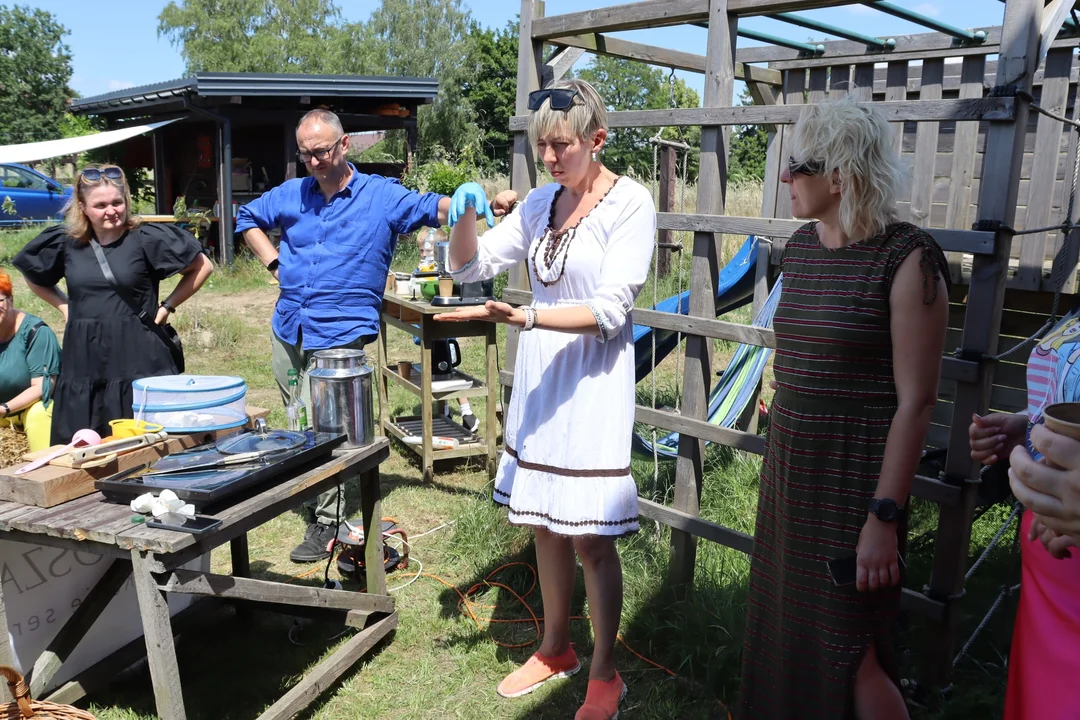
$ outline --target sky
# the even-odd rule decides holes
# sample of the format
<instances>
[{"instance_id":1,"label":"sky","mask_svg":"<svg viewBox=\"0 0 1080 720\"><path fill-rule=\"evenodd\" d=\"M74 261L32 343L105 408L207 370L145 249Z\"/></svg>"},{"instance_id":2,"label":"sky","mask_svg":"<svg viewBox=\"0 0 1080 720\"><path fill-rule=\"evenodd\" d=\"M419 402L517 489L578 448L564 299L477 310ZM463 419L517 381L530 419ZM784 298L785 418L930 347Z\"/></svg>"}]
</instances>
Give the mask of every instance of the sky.
<instances>
[{"instance_id":1,"label":"sky","mask_svg":"<svg viewBox=\"0 0 1080 720\"><path fill-rule=\"evenodd\" d=\"M178 49L157 35L157 17L167 2L163 0L109 0L107 12L89 12L85 0L16 0L52 12L70 32L66 39L73 56L72 88L84 97L184 77L184 65ZM1004 4L996 0L892 0L895 4L956 26L966 28L1001 24ZM927 29L861 5L806 11L801 14L833 25L880 37L923 32ZM706 30L693 27L677 27L612 34L636 42L705 54ZM475 19L489 27L500 28L516 18L520 5L510 0L462 0ZM800 41L815 39L835 39L767 17L744 18L740 26ZM548 16L617 4L608 0L546 0L546 12ZM347 21L364 21L378 4L377 0L336 0ZM704 81L699 74L678 72L678 76L700 92ZM739 47L761 44L739 38Z\"/></svg>"}]
</instances>

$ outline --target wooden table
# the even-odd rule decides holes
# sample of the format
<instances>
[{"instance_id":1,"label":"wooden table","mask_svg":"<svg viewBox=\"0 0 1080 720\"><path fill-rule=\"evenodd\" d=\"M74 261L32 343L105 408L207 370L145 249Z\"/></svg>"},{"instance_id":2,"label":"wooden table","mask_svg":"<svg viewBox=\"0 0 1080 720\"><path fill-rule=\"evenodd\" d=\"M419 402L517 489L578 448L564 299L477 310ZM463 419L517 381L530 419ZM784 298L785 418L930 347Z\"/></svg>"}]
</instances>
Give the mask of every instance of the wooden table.
<instances>
[{"instance_id":1,"label":"wooden table","mask_svg":"<svg viewBox=\"0 0 1080 720\"><path fill-rule=\"evenodd\" d=\"M446 323L435 322L434 316L457 308L432 306L427 300L414 300L387 291L383 299L378 350L379 378L380 424L384 432L401 439L408 435L421 434L422 443L418 445L405 444L421 457L425 482L433 479L434 461L468 456L487 455L488 476L494 478L497 465L497 449L498 353L495 323L481 321ZM482 336L485 340L486 373L483 382L456 369L454 375L472 381L473 387L465 390L433 391L432 345L435 340ZM467 439L473 434L443 415L436 419L432 405L454 398L486 397L486 425L484 435L470 442L461 442L456 449L434 450L432 440L435 434ZM421 354L419 386L412 379L407 380L398 373L397 360L388 356L387 333L392 326L420 339ZM397 383L421 398L421 416L389 418L388 395L389 380Z\"/></svg>"},{"instance_id":2,"label":"wooden table","mask_svg":"<svg viewBox=\"0 0 1080 720\"><path fill-rule=\"evenodd\" d=\"M173 632L207 603L200 601L171 619L166 594L172 592L242 604L263 604L270 609L307 614L319 610L337 614L345 624L361 630L261 715L260 720L285 720L302 710L398 625L393 599L387 594L383 563L379 464L389 456L389 440L378 437L374 443L361 449L336 451L331 458L307 467L292 476L213 514L223 521L219 528L201 536L131 524L132 510L126 505L106 503L99 492L48 509L0 502L0 539L58 547L115 558L113 563L43 652L28 675L32 697L38 697L129 576L133 577L144 635L55 690L47 699L69 704L145 655L151 674L158 716L166 720L181 720L186 716ZM367 594L251 579L246 533L338 484L359 477L365 538L378 537L380 542L366 542ZM227 542L231 543L232 575L187 570L179 567ZM0 664L11 664L11 650L0 587Z\"/></svg>"}]
</instances>

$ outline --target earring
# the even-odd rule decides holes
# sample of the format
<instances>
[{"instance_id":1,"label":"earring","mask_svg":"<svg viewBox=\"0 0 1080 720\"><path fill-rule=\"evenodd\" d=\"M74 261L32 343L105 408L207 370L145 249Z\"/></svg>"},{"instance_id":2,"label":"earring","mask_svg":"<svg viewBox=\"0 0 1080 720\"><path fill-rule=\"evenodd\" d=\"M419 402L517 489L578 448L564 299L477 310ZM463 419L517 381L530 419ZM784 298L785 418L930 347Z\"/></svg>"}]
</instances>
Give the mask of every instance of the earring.
<instances>
[{"instance_id":1,"label":"earring","mask_svg":"<svg viewBox=\"0 0 1080 720\"><path fill-rule=\"evenodd\" d=\"M595 162L597 161L597 154L596 152L592 152L592 161Z\"/></svg>"}]
</instances>

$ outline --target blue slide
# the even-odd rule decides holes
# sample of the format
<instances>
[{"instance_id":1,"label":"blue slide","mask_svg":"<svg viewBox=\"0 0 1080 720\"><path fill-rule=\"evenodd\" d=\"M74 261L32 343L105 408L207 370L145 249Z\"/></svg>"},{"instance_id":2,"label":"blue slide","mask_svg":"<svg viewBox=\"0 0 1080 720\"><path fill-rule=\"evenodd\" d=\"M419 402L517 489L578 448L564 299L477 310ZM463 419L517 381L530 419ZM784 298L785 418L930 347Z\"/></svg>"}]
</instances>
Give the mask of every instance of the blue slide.
<instances>
[{"instance_id":1,"label":"blue slide","mask_svg":"<svg viewBox=\"0 0 1080 720\"><path fill-rule=\"evenodd\" d=\"M752 302L754 288L758 241L756 236L748 236L743 245L735 255L722 269L719 274L716 297L716 315L719 316ZM635 381L639 382L651 372L654 365L652 357L654 328L635 324L634 333L636 372ZM677 333L670 330L656 329L656 364L660 363L677 345ZM662 312L688 314L690 290L679 295L673 296L658 303L653 309Z\"/></svg>"}]
</instances>

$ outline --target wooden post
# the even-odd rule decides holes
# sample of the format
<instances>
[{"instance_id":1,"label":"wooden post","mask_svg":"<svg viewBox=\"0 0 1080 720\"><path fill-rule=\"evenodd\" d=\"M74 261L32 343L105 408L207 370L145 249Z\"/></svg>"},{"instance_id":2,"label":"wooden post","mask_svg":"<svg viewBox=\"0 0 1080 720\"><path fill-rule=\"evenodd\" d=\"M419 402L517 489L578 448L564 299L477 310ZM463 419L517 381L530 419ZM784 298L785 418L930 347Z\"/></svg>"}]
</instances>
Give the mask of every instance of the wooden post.
<instances>
[{"instance_id":1,"label":"wooden post","mask_svg":"<svg viewBox=\"0 0 1080 720\"><path fill-rule=\"evenodd\" d=\"M1058 216L1052 218L1052 205L1057 196L1054 186L1057 182L1063 123L1041 114L1038 119L1024 228L1049 226L1064 216L1065 208L1061 209ZM1067 107L1073 48L1055 48L1047 53L1039 106L1058 115L1067 115ZM1018 237L1014 241L1020 243L1020 259L1018 271L1009 285L1013 288L1036 291L1043 288L1043 266L1049 244L1046 232Z\"/></svg>"},{"instance_id":2,"label":"wooden post","mask_svg":"<svg viewBox=\"0 0 1080 720\"><path fill-rule=\"evenodd\" d=\"M284 169L286 181L297 178L298 177L297 162L296 154L298 150L294 127L290 125L285 125L284 130L284 142L285 164Z\"/></svg>"},{"instance_id":3,"label":"wooden post","mask_svg":"<svg viewBox=\"0 0 1080 720\"><path fill-rule=\"evenodd\" d=\"M887 70L885 97L885 101L905 101L907 97L908 61L894 61L888 63ZM898 154L902 151L905 122L899 121L892 124L895 129L895 149Z\"/></svg>"},{"instance_id":4,"label":"wooden post","mask_svg":"<svg viewBox=\"0 0 1080 720\"><path fill-rule=\"evenodd\" d=\"M143 628L147 659L153 687L158 717L164 720L185 720L186 716L171 624L169 608L165 592L161 591L151 572L152 560L149 555L133 550L131 554L133 576Z\"/></svg>"},{"instance_id":5,"label":"wooden post","mask_svg":"<svg viewBox=\"0 0 1080 720\"><path fill-rule=\"evenodd\" d=\"M230 551L232 570L232 575L238 577L247 578L251 577L248 538L246 532L230 541Z\"/></svg>"},{"instance_id":6,"label":"wooden post","mask_svg":"<svg viewBox=\"0 0 1080 720\"><path fill-rule=\"evenodd\" d=\"M781 133L781 141L779 151L767 169L767 189L764 197L767 201L770 192L774 193L774 208L773 217L782 218L791 218L790 194L780 181L779 177L792 150L792 126L779 126ZM783 105L804 104L804 95L807 79L807 72L802 68L784 71Z\"/></svg>"},{"instance_id":7,"label":"wooden post","mask_svg":"<svg viewBox=\"0 0 1080 720\"><path fill-rule=\"evenodd\" d=\"M406 127L406 144L405 149L406 153L405 164L405 168L406 172L412 170L416 161L415 157L418 144L418 128L414 118L413 122Z\"/></svg>"},{"instance_id":8,"label":"wooden post","mask_svg":"<svg viewBox=\"0 0 1080 720\"><path fill-rule=\"evenodd\" d=\"M421 332L421 415L422 443L421 463L425 483L433 480L434 451L433 446L433 397L432 382L433 369L432 346L434 341L433 334L433 326L434 322L429 315L423 315L420 320Z\"/></svg>"},{"instance_id":9,"label":"wooden post","mask_svg":"<svg viewBox=\"0 0 1080 720\"><path fill-rule=\"evenodd\" d=\"M486 392L485 396L486 404L485 431L488 455L487 464L489 479L495 479L498 463L498 421L497 417L498 409L498 385L499 381L498 358L497 329L495 323L490 323L485 339L486 372L485 374Z\"/></svg>"},{"instance_id":10,"label":"wooden post","mask_svg":"<svg viewBox=\"0 0 1080 720\"><path fill-rule=\"evenodd\" d=\"M384 540L382 532L381 490L379 466L374 467L360 476L362 520L365 542L365 577L367 584L367 593L374 595L387 595L384 564Z\"/></svg>"},{"instance_id":11,"label":"wooden post","mask_svg":"<svg viewBox=\"0 0 1080 720\"><path fill-rule=\"evenodd\" d=\"M960 615L957 600L963 588L977 486L964 480L976 477L977 471L968 451L968 427L972 414L987 412L993 376L989 363L984 363L979 383L957 383L946 468L946 479L960 483L961 499L956 505L941 506L929 592L934 599L948 600L943 622L929 622L927 631L930 653L924 668L927 684L945 683L950 676L955 649L956 625ZM1009 226L1014 222L1029 106L1021 97L1016 98L1014 121L989 123L978 207L979 218ZM1012 236L1007 230L996 230L994 255L975 255L964 323L962 348L970 352L992 355L997 349ZM1016 84L1017 88L1030 92L1036 69L1042 0L1009 0L1005 7L996 85Z\"/></svg>"},{"instance_id":12,"label":"wooden post","mask_svg":"<svg viewBox=\"0 0 1080 720\"><path fill-rule=\"evenodd\" d=\"M154 174L155 209L158 214L172 214L172 205L166 196L166 170L164 128L159 127L152 133Z\"/></svg>"},{"instance_id":13,"label":"wooden post","mask_svg":"<svg viewBox=\"0 0 1080 720\"><path fill-rule=\"evenodd\" d=\"M673 212L676 205L676 153L674 148L667 146L661 146L659 153L659 195L658 202L660 212ZM670 248L660 247L657 254L656 272L659 277L665 277L670 271L671 258L673 252ZM674 232L670 230L658 230L658 242L662 244L670 244L674 242Z\"/></svg>"},{"instance_id":14,"label":"wooden post","mask_svg":"<svg viewBox=\"0 0 1080 720\"><path fill-rule=\"evenodd\" d=\"M521 0L517 86L515 109L517 115L528 115L528 94L540 88L542 65L543 41L532 40L532 24L534 19L544 16L544 5L542 0ZM517 192L520 201L536 186L536 162L534 150L525 131L513 132L513 154L511 166L511 188ZM519 290L530 291L531 286L526 263L521 262L509 270L508 287ZM511 372L515 368L519 333L519 328L508 327L506 342L506 366ZM509 406L512 388L508 386L504 390L503 405Z\"/></svg>"},{"instance_id":15,"label":"wooden post","mask_svg":"<svg viewBox=\"0 0 1080 720\"><path fill-rule=\"evenodd\" d=\"M917 127L916 136L915 164L913 175L909 220L920 227L929 226L934 178L934 168L937 154L939 122L920 122ZM941 100L944 69L944 58L932 58L923 60L920 100Z\"/></svg>"},{"instance_id":16,"label":"wooden post","mask_svg":"<svg viewBox=\"0 0 1080 720\"><path fill-rule=\"evenodd\" d=\"M971 204L979 126L978 121L956 122L954 134L953 161L946 218L946 228L970 229ZM986 59L984 55L972 55L963 58L961 70L960 98L977 98L983 96ZM950 274L954 284L962 281L962 256L958 253L948 253Z\"/></svg>"},{"instance_id":17,"label":"wooden post","mask_svg":"<svg viewBox=\"0 0 1080 720\"><path fill-rule=\"evenodd\" d=\"M709 21L703 107L730 106L733 90L737 17L727 15L727 0L709 0ZM697 213L721 215L725 210L728 152L728 132L714 126L702 129L697 204ZM719 268L717 246L719 235L697 231L694 235L689 316L711 319L715 317L715 290ZM706 420L712 377L712 340L691 334L686 340L685 377L682 407L684 417ZM674 509L697 516L699 512L705 442L684 434L680 443L676 469ZM679 594L692 584L696 557L696 538L688 533L672 529L669 580Z\"/></svg>"},{"instance_id":18,"label":"wooden post","mask_svg":"<svg viewBox=\"0 0 1080 720\"><path fill-rule=\"evenodd\" d=\"M1078 138L1077 132L1069 131L1068 136L1067 162L1065 168L1065 179L1063 183L1060 205L1063 220L1068 208L1069 185L1073 176ZM1063 258L1063 267L1060 272L1063 281L1061 291L1065 293L1071 294L1076 292L1078 251L1075 237L1071 246L1071 250L1067 257ZM1051 274L1051 283L1059 274L1057 267L1058 262L1057 253L1065 239L1059 232L1054 247L1054 263ZM1080 120L1080 102L1074 102L1072 117L1073 121ZM1075 222L1080 214L1080 197L1074 204L1072 221ZM1044 289L1052 291L1056 289L1049 283ZM1080 194L1080 186L1075 190Z\"/></svg>"}]
</instances>

